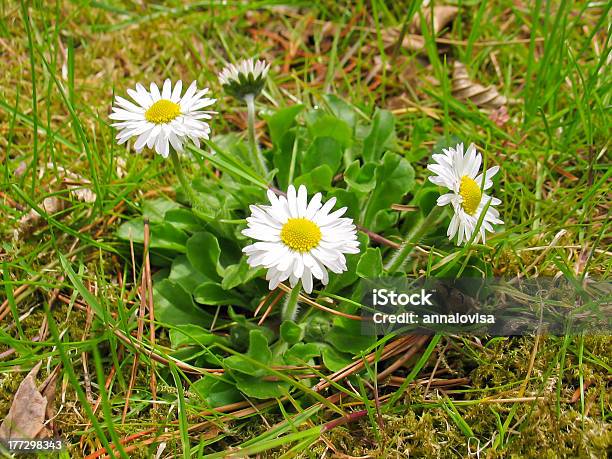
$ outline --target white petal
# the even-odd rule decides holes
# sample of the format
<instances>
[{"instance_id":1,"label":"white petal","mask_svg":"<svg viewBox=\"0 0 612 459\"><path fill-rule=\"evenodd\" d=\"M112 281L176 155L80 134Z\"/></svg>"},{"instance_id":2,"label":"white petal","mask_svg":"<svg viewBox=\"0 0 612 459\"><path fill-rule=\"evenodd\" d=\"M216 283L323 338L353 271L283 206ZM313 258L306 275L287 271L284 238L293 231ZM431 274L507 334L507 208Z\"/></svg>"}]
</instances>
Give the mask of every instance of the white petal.
<instances>
[{"instance_id":1,"label":"white petal","mask_svg":"<svg viewBox=\"0 0 612 459\"><path fill-rule=\"evenodd\" d=\"M161 96L162 99L170 100L172 92L171 89L171 83L170 79L166 79L164 82L162 91Z\"/></svg>"}]
</instances>

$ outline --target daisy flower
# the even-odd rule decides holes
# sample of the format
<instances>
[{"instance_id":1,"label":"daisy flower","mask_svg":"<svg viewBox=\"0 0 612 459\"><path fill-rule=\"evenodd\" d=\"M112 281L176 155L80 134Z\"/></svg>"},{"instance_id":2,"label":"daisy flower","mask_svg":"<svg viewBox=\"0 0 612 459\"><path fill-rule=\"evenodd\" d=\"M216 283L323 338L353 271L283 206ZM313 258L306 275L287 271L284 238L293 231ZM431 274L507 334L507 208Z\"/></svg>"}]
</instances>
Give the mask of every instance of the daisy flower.
<instances>
[{"instance_id":1,"label":"daisy flower","mask_svg":"<svg viewBox=\"0 0 612 459\"><path fill-rule=\"evenodd\" d=\"M244 99L248 96L255 97L260 93L264 86L266 77L270 66L265 61L261 60L256 61L252 58L242 60L236 64L228 64L218 75L219 80L228 94L239 99Z\"/></svg>"},{"instance_id":2,"label":"daisy flower","mask_svg":"<svg viewBox=\"0 0 612 459\"><path fill-rule=\"evenodd\" d=\"M134 102L128 100L120 96L116 96L110 119L115 120L113 126L119 129L117 137L118 143L122 144L135 137L134 149L139 153L145 146L152 149L165 158L169 155L171 146L177 152L183 151L184 143L190 140L199 148L201 138L208 139L211 129L206 120L210 119L213 112L202 110L213 104L216 100L204 96L209 92L208 87L198 91L194 80L181 97L182 84L180 80L173 86L170 80L166 78L161 91L155 83L151 83L149 92L140 84L136 85L135 89L128 89L127 92Z\"/></svg>"},{"instance_id":3,"label":"daisy flower","mask_svg":"<svg viewBox=\"0 0 612 459\"><path fill-rule=\"evenodd\" d=\"M439 197L437 201L438 206L452 205L454 212L447 233L451 241L457 234L457 241L459 245L470 240L485 208L489 204L474 242L476 242L481 238L484 244L486 231L493 232L492 224L504 224L499 218L499 211L493 207L501 203L501 200L483 193L493 186L492 178L499 170L499 166L495 166L488 169L485 174L479 173L482 160L481 154L477 152L474 144L470 144L464 156L464 148L463 143L459 143L455 148L444 149L444 154L435 154L431 157L436 163L428 165L428 169L436 175L428 178L434 184L448 188L450 192Z\"/></svg>"},{"instance_id":4,"label":"daisy flower","mask_svg":"<svg viewBox=\"0 0 612 459\"><path fill-rule=\"evenodd\" d=\"M347 270L345 253L354 254L359 253L359 244L353 219L340 217L348 210L344 207L330 213L336 202L336 198L332 198L323 205L321 192L316 194L308 202L306 186L301 185L297 192L293 185L288 187L287 196L278 197L270 189L267 194L271 205L250 205L251 215L247 220L249 226L241 233L258 241L242 249L251 267L263 266L268 269L266 277L271 291L288 278L292 288L301 280L306 292L311 294L313 286L313 276L327 286L329 279L327 269L338 274Z\"/></svg>"}]
</instances>

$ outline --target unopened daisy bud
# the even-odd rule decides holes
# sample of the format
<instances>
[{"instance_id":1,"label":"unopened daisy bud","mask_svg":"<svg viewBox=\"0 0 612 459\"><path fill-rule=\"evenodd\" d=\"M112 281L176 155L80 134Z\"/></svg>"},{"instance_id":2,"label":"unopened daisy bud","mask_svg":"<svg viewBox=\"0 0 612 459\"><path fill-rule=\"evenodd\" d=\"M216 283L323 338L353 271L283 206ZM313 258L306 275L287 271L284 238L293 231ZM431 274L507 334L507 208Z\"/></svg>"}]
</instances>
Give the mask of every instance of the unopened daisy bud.
<instances>
[{"instance_id":1,"label":"unopened daisy bud","mask_svg":"<svg viewBox=\"0 0 612 459\"><path fill-rule=\"evenodd\" d=\"M249 265L253 267L262 266L268 269L266 278L269 282L269 288L274 289L282 282L288 279L293 288L301 281L305 291L311 294L313 286L313 277L320 280L326 286L329 280L328 270L338 274L347 270L346 260L344 254L359 254L359 243L357 239L356 228L351 218L340 218L347 211L346 206L331 213L337 199L332 198L323 205L321 192L316 194L308 202L306 186L301 185L297 191L292 185L288 187L287 196L277 197L275 193L268 189L268 198L271 205L250 205L252 215L247 219L248 227L241 233L258 241L244 248Z\"/></svg>"},{"instance_id":2,"label":"unopened daisy bud","mask_svg":"<svg viewBox=\"0 0 612 459\"><path fill-rule=\"evenodd\" d=\"M218 78L224 89L228 94L242 100L248 96L255 97L260 94L265 84L266 77L269 69L269 64L262 60L255 61L253 58L241 60L237 65L229 64L219 73Z\"/></svg>"},{"instance_id":3,"label":"unopened daisy bud","mask_svg":"<svg viewBox=\"0 0 612 459\"><path fill-rule=\"evenodd\" d=\"M485 241L486 232L495 232L492 225L504 223L499 217L499 211L493 207L501 203L500 199L488 195L483 192L493 186L492 178L499 170L499 166L490 167L484 174L479 173L482 160L481 154L477 152L475 146L471 144L464 155L464 143L460 143L454 148L443 149L444 154L435 154L431 157L436 163L428 165L428 169L436 175L428 177L432 183L448 188L450 192L439 197L437 201L438 206L451 205L454 211L447 233L451 241L457 234L457 245L470 240L486 207L486 211L474 242L480 240Z\"/></svg>"},{"instance_id":4,"label":"unopened daisy bud","mask_svg":"<svg viewBox=\"0 0 612 459\"><path fill-rule=\"evenodd\" d=\"M186 142L190 140L199 147L199 139L208 139L211 129L206 120L210 119L213 113L202 109L213 104L216 100L204 96L209 92L208 87L198 91L195 80L182 95L182 81L178 81L174 86L168 78L160 90L155 83L150 83L150 91L146 90L141 84L137 84L135 89L128 89L127 92L134 102L128 100L120 96L116 96L110 119L115 120L112 126L118 129L117 140L120 145L135 137L134 148L138 153L145 147L152 149L165 158L169 155L171 149L178 152L182 151Z\"/></svg>"}]
</instances>

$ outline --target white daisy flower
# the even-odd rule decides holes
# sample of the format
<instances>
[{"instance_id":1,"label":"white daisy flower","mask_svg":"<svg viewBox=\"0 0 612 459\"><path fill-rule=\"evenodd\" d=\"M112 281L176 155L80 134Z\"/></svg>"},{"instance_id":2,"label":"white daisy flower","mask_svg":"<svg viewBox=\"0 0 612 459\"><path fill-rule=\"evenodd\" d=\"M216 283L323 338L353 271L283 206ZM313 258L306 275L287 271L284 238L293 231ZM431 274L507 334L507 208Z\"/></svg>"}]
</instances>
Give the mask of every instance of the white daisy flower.
<instances>
[{"instance_id":1,"label":"white daisy flower","mask_svg":"<svg viewBox=\"0 0 612 459\"><path fill-rule=\"evenodd\" d=\"M228 64L218 75L219 80L228 94L239 99L243 99L247 96L255 97L260 93L264 86L266 77L270 67L271 66L262 60L255 61L253 58L241 60L238 64Z\"/></svg>"},{"instance_id":2,"label":"white daisy flower","mask_svg":"<svg viewBox=\"0 0 612 459\"><path fill-rule=\"evenodd\" d=\"M293 288L301 278L305 292L311 293L313 286L313 276L327 286L329 279L327 269L338 274L347 270L345 253L354 254L359 253L359 243L357 239L356 228L351 218L340 218L347 211L346 206L330 213L336 202L336 198L332 198L323 205L321 193L316 193L308 203L306 186L300 186L298 192L292 185L288 187L287 197L278 197L269 189L267 194L271 205L250 205L252 215L247 219L248 227L241 233L258 241L244 248L249 265L253 267L262 266L268 269L266 277L271 290L277 287L279 283L288 279Z\"/></svg>"},{"instance_id":3,"label":"white daisy flower","mask_svg":"<svg viewBox=\"0 0 612 459\"><path fill-rule=\"evenodd\" d=\"M459 245L470 240L485 207L490 202L474 243L481 239L484 243L486 231L493 232L492 224L504 224L499 217L499 211L492 206L501 204L501 200L488 195L483 192L493 186L492 178L499 170L499 166L490 167L486 172L483 180L483 174L479 173L482 160L481 154L477 152L474 144L470 144L464 156L464 148L463 143L459 143L455 148L444 149L444 154L434 154L432 157L436 164L428 164L428 169L437 175L429 177L430 181L437 185L447 187L451 192L440 196L437 201L438 206L452 205L454 212L446 235L452 240L458 233L457 241Z\"/></svg>"},{"instance_id":4,"label":"white daisy flower","mask_svg":"<svg viewBox=\"0 0 612 459\"><path fill-rule=\"evenodd\" d=\"M170 146L179 152L183 151L184 143L190 139L199 148L201 138L208 139L211 129L206 120L210 119L213 112L202 109L213 104L216 100L204 96L209 92L208 87L198 91L194 80L181 97L182 81L178 80L173 89L171 81L167 79L164 83L161 91L155 83L151 83L149 92L141 84L137 84L135 89L127 89L128 93L135 103L119 96L115 97L115 103L110 119L118 121L112 125L120 130L116 138L119 144L123 144L131 138L136 137L134 148L139 153L145 146L152 149L165 158L169 156Z\"/></svg>"}]
</instances>

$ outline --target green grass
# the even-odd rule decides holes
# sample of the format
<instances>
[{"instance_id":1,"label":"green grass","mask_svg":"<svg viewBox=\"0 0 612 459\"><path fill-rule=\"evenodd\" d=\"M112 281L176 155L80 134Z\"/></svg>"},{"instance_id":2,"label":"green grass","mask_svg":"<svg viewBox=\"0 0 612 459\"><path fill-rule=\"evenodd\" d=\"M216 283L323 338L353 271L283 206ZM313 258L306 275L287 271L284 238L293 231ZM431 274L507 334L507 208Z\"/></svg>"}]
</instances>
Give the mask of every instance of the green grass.
<instances>
[{"instance_id":1,"label":"green grass","mask_svg":"<svg viewBox=\"0 0 612 459\"><path fill-rule=\"evenodd\" d=\"M418 53L386 41L386 28L407 25L425 12L407 2L316 2L281 8L268 1L246 3L166 2L162 5L115 2L0 2L0 127L1 191L0 300L8 303L0 327L0 418L8 412L13 394L31 367L43 360L41 380L58 365L62 365L54 423L76 458L133 435L118 449L123 457L152 457L163 440L167 446L162 456L223 457L228 448L244 448L243 453L271 457L316 457L336 451L354 456L389 457L465 457L479 449L482 457L602 457L610 444L610 339L606 336L541 336L508 338L437 337L396 374L403 382L388 387L376 380L377 364L368 363L354 380L334 382L324 396L278 371L294 388L279 401L250 400L229 413L210 412L189 385L198 378L184 362L171 360L167 330L158 325L155 345L146 330L141 340L135 337L142 264L138 252L135 265L114 234L119 224L140 212L145 197L174 196L175 177L164 160L148 151L140 156L115 145L108 115L113 96L138 82L159 81L168 76L209 85L218 98L213 133L240 132L246 125L243 107L223 94L215 76L225 63L253 53L273 62L270 81L257 106L262 114L291 104L321 105L324 93L332 92L365 109L375 105L394 109L398 147L412 163L419 184L425 180L428 156L441 135L451 135L479 145L487 161L502 165L497 193L502 199L503 231L483 244L457 250L441 264L464 266L479 253L497 276L566 276L610 279L610 113L610 2L463 2L450 30L436 41L430 27L424 27L425 49ZM509 121L500 127L473 104L452 98L452 59L464 62L472 79L497 88L508 100ZM215 155L204 149L187 174L214 174L214 168L262 186L260 178L218 147ZM417 381L428 378L436 362L453 378L469 377L468 387L451 388L443 395ZM94 203L80 202L59 182L60 167L81 176L97 197ZM429 241L418 235L411 268L433 272ZM42 215L41 224L30 232L19 232L19 220L33 208ZM41 206L47 196L59 196L69 205L51 216ZM125 422L122 416L136 354L139 360ZM402 238L414 234L408 218L398 230ZM35 339L44 321L49 329L41 341ZM150 382L153 371L158 381L155 401ZM379 413L374 399L386 395ZM325 399L342 392L342 401ZM88 332L88 313L95 317Z\"/></svg>"}]
</instances>

